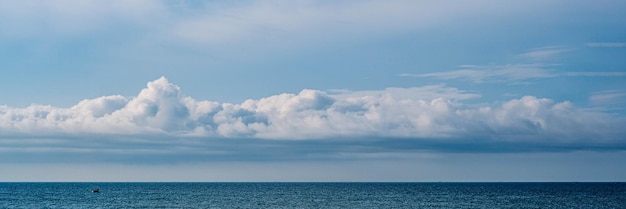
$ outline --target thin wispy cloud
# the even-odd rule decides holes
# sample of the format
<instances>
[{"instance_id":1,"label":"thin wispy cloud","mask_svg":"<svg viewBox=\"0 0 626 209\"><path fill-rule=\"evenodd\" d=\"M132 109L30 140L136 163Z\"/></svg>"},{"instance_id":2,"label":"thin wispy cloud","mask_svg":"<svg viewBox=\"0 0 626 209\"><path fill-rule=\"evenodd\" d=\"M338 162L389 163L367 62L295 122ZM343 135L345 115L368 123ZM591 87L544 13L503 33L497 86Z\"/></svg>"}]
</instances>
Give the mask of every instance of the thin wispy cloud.
<instances>
[{"instance_id":1,"label":"thin wispy cloud","mask_svg":"<svg viewBox=\"0 0 626 209\"><path fill-rule=\"evenodd\" d=\"M595 72L592 71L588 72L567 72L559 73L558 75L562 76L581 77L622 77L626 76L626 72Z\"/></svg>"},{"instance_id":2,"label":"thin wispy cloud","mask_svg":"<svg viewBox=\"0 0 626 209\"><path fill-rule=\"evenodd\" d=\"M445 80L466 80L474 83L495 82L500 82L523 81L531 79L555 77L556 75L553 71L548 69L550 65L542 64L517 64L515 65L488 65L484 66L470 65L466 65L460 66L461 69L457 70L441 72L418 74L400 74L400 76L422 78L431 78Z\"/></svg>"},{"instance_id":3,"label":"thin wispy cloud","mask_svg":"<svg viewBox=\"0 0 626 209\"><path fill-rule=\"evenodd\" d=\"M244 42L248 43L261 41L273 43L280 43L287 42L292 45L315 41L321 39L331 39L341 37L356 37L349 34L359 34L359 38L374 37L391 33L414 30L418 28L425 28L462 17L485 13L483 6L475 6L477 2L459 2L452 4L441 2L427 2L400 0L378 1L373 0L359 1L331 1L327 2L311 1L251 1L246 4L228 3L223 2L211 4L198 10L211 11L215 8L220 8L220 12L206 12L202 15L183 17L172 23L167 30L170 39L201 45L220 45L226 43ZM506 11L526 8L503 7L498 9ZM483 5L487 5L489 1L480 0ZM343 41L350 41L350 38L342 38Z\"/></svg>"},{"instance_id":4,"label":"thin wispy cloud","mask_svg":"<svg viewBox=\"0 0 626 209\"><path fill-rule=\"evenodd\" d=\"M353 1L331 2L299 1L248 1L244 3L236 3L224 1L205 2L192 4L182 1L177 2L165 1L147 1L143 0L129 2L116 0L103 2L90 0L77 2L64 0L54 1L27 0L18 2L6 1L0 2L0 21L6 30L1 30L0 35L15 38L37 36L73 37L101 32L102 28L114 27L123 24L159 32L159 40L196 44L212 44L231 43L239 41L247 42L262 39L266 41L275 40L284 40L286 36L311 34L320 35L319 30L337 30L343 28L347 30L370 27L374 25L395 28L412 27L411 24L393 24L398 21L423 22L428 23L437 19L432 17L445 16L451 14L462 13L468 9L461 6L445 7L438 11L418 12L428 10L417 2L401 0L382 1ZM155 34L142 34L148 36Z\"/></svg>"},{"instance_id":5,"label":"thin wispy cloud","mask_svg":"<svg viewBox=\"0 0 626 209\"><path fill-rule=\"evenodd\" d=\"M371 91L364 90L360 91L342 90L330 90L328 94L338 99L344 99L377 96L387 96L395 98L399 98L417 100L431 100L441 98L441 99L457 101L458 100L466 100L480 97L480 94L465 91L455 88L446 86L442 84L437 85L432 85L419 87L401 88L395 88L391 87L383 90L369 90Z\"/></svg>"},{"instance_id":6,"label":"thin wispy cloud","mask_svg":"<svg viewBox=\"0 0 626 209\"><path fill-rule=\"evenodd\" d=\"M603 106L604 105L610 105L612 106L617 105L621 105L626 104L626 90L620 89L618 90L610 90L595 92L591 95L589 99L592 104L597 105Z\"/></svg>"},{"instance_id":7,"label":"thin wispy cloud","mask_svg":"<svg viewBox=\"0 0 626 209\"><path fill-rule=\"evenodd\" d=\"M404 77L427 78L431 78L443 80L464 80L476 83L485 83L492 82L496 83L505 82L518 82L529 81L535 79L558 77L622 77L626 76L626 72L596 72L592 71L586 72L559 72L545 68L542 68L541 65L509 65L507 66L464 66L465 68L457 70L442 72L418 74L413 74L407 73L398 75Z\"/></svg>"},{"instance_id":8,"label":"thin wispy cloud","mask_svg":"<svg viewBox=\"0 0 626 209\"><path fill-rule=\"evenodd\" d=\"M592 43L587 43L586 45L587 47L600 48L621 48L626 47L626 43L624 42L594 42Z\"/></svg>"},{"instance_id":9,"label":"thin wispy cloud","mask_svg":"<svg viewBox=\"0 0 626 209\"><path fill-rule=\"evenodd\" d=\"M515 57L519 59L523 59L533 61L539 61L557 58L562 54L566 52L572 51L573 49L565 47L559 47L553 46L555 47L546 47L538 48L530 50L529 51L515 56Z\"/></svg>"},{"instance_id":10,"label":"thin wispy cloud","mask_svg":"<svg viewBox=\"0 0 626 209\"><path fill-rule=\"evenodd\" d=\"M10 1L0 1L0 22L2 26L0 36L10 39L21 39L25 37L37 37L42 38L55 37L61 40L89 35L96 35L121 26L143 30L128 30L127 34L153 44L169 44L188 47L193 46L202 48L243 44L247 47L251 44L272 43L290 46L343 37L341 41L348 41L357 34L361 38L373 37L424 28L468 16L484 15L492 10L485 10L485 5L490 5L491 0L481 0L474 2L456 2L452 4L441 2L428 2L401 0L378 1L374 0L358 1L285 1L281 0L265 1L252 0L241 3L226 1L215 1L196 3L191 3L184 1L155 1L141 0L132 2L115 0L102 2L91 0L77 2L62 0L52 1L27 0L18 2ZM493 11L517 11L532 8L525 5L493 5Z\"/></svg>"},{"instance_id":11,"label":"thin wispy cloud","mask_svg":"<svg viewBox=\"0 0 626 209\"><path fill-rule=\"evenodd\" d=\"M428 78L443 80L463 80L475 83L499 83L506 82L521 83L538 79L558 77L622 77L626 76L626 72L616 71L577 71L571 72L555 69L558 65L556 64L531 63L527 64L491 65L462 65L456 70L428 73L415 74L413 73L405 73L397 75L403 77ZM531 51L530 54L522 54L524 58L541 60L551 57L570 50L564 49L548 49L550 50Z\"/></svg>"},{"instance_id":12,"label":"thin wispy cloud","mask_svg":"<svg viewBox=\"0 0 626 209\"><path fill-rule=\"evenodd\" d=\"M125 25L131 25L139 28L152 27L156 26L153 21L158 20L162 21L166 15L167 7L160 1L139 0L135 1L121 1L117 0L107 1L98 1L88 0L79 2L63 0L44 1L36 0L27 0L25 1L0 1L0 23L3 30L0 30L0 35L3 39L16 40L27 38L40 38L44 40L51 38L60 38L57 40L66 40L69 38L75 38L87 35L93 35L104 32L106 28Z\"/></svg>"}]
</instances>

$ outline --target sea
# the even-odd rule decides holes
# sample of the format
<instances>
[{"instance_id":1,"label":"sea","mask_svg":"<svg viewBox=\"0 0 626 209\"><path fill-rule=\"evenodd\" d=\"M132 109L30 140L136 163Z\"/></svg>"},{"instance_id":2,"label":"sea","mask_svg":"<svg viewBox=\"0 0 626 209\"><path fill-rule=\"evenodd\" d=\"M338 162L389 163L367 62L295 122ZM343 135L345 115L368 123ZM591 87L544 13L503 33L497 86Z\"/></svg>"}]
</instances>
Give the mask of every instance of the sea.
<instances>
[{"instance_id":1,"label":"sea","mask_svg":"<svg viewBox=\"0 0 626 209\"><path fill-rule=\"evenodd\" d=\"M0 208L615 208L622 209L626 208L626 183L0 183ZM96 188L100 192L93 192Z\"/></svg>"}]
</instances>

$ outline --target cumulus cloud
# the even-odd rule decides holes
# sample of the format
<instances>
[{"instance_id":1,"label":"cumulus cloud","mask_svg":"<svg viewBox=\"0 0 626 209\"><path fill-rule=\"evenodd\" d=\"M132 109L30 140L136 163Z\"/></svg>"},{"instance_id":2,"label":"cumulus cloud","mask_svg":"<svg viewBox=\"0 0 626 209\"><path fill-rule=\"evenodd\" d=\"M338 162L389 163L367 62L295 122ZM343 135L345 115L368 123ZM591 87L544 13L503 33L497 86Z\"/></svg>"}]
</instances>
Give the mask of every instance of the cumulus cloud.
<instances>
[{"instance_id":1,"label":"cumulus cloud","mask_svg":"<svg viewBox=\"0 0 626 209\"><path fill-rule=\"evenodd\" d=\"M228 138L268 139L273 140L359 138L459 139L466 138L478 138L486 140L540 141L545 140L572 142L622 140L626 134L617 124L623 124L624 119L607 114L581 109L568 102L556 102L549 99L526 96L496 105L471 105L461 102L479 96L442 85L403 89L393 88L380 91L346 92L330 94L323 91L306 89L296 94L286 93L259 99L249 99L240 104L222 103L210 101L199 101L184 95L179 87L162 77L150 83L135 97L109 96L84 100L69 108L63 108L41 105L19 108L0 106L0 129L5 138L9 136L46 136L94 134L131 136L156 135L173 137Z\"/></svg>"}]
</instances>

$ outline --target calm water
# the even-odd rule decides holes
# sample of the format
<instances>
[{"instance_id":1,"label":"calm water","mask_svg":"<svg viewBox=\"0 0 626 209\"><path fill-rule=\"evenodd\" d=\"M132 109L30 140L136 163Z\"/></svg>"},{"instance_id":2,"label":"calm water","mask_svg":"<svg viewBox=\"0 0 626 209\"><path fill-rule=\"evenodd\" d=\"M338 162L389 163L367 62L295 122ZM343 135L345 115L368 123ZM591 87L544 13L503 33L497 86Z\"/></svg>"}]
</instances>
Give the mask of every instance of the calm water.
<instances>
[{"instance_id":1,"label":"calm water","mask_svg":"<svg viewBox=\"0 0 626 209\"><path fill-rule=\"evenodd\" d=\"M626 208L626 183L0 183L0 208ZM92 193L93 188L99 188L101 193Z\"/></svg>"}]
</instances>

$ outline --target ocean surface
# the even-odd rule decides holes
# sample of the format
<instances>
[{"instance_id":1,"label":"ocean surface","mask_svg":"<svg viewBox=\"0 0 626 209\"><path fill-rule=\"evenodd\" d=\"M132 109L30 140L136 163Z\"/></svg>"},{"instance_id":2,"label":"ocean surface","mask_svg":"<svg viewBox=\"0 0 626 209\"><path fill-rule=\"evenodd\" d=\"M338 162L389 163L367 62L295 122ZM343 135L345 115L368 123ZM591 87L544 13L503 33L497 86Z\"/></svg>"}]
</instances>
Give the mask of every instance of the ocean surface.
<instances>
[{"instance_id":1,"label":"ocean surface","mask_svg":"<svg viewBox=\"0 0 626 209\"><path fill-rule=\"evenodd\" d=\"M0 183L0 208L617 208L621 209L626 208L626 183ZM99 193L91 192L98 187Z\"/></svg>"}]
</instances>

